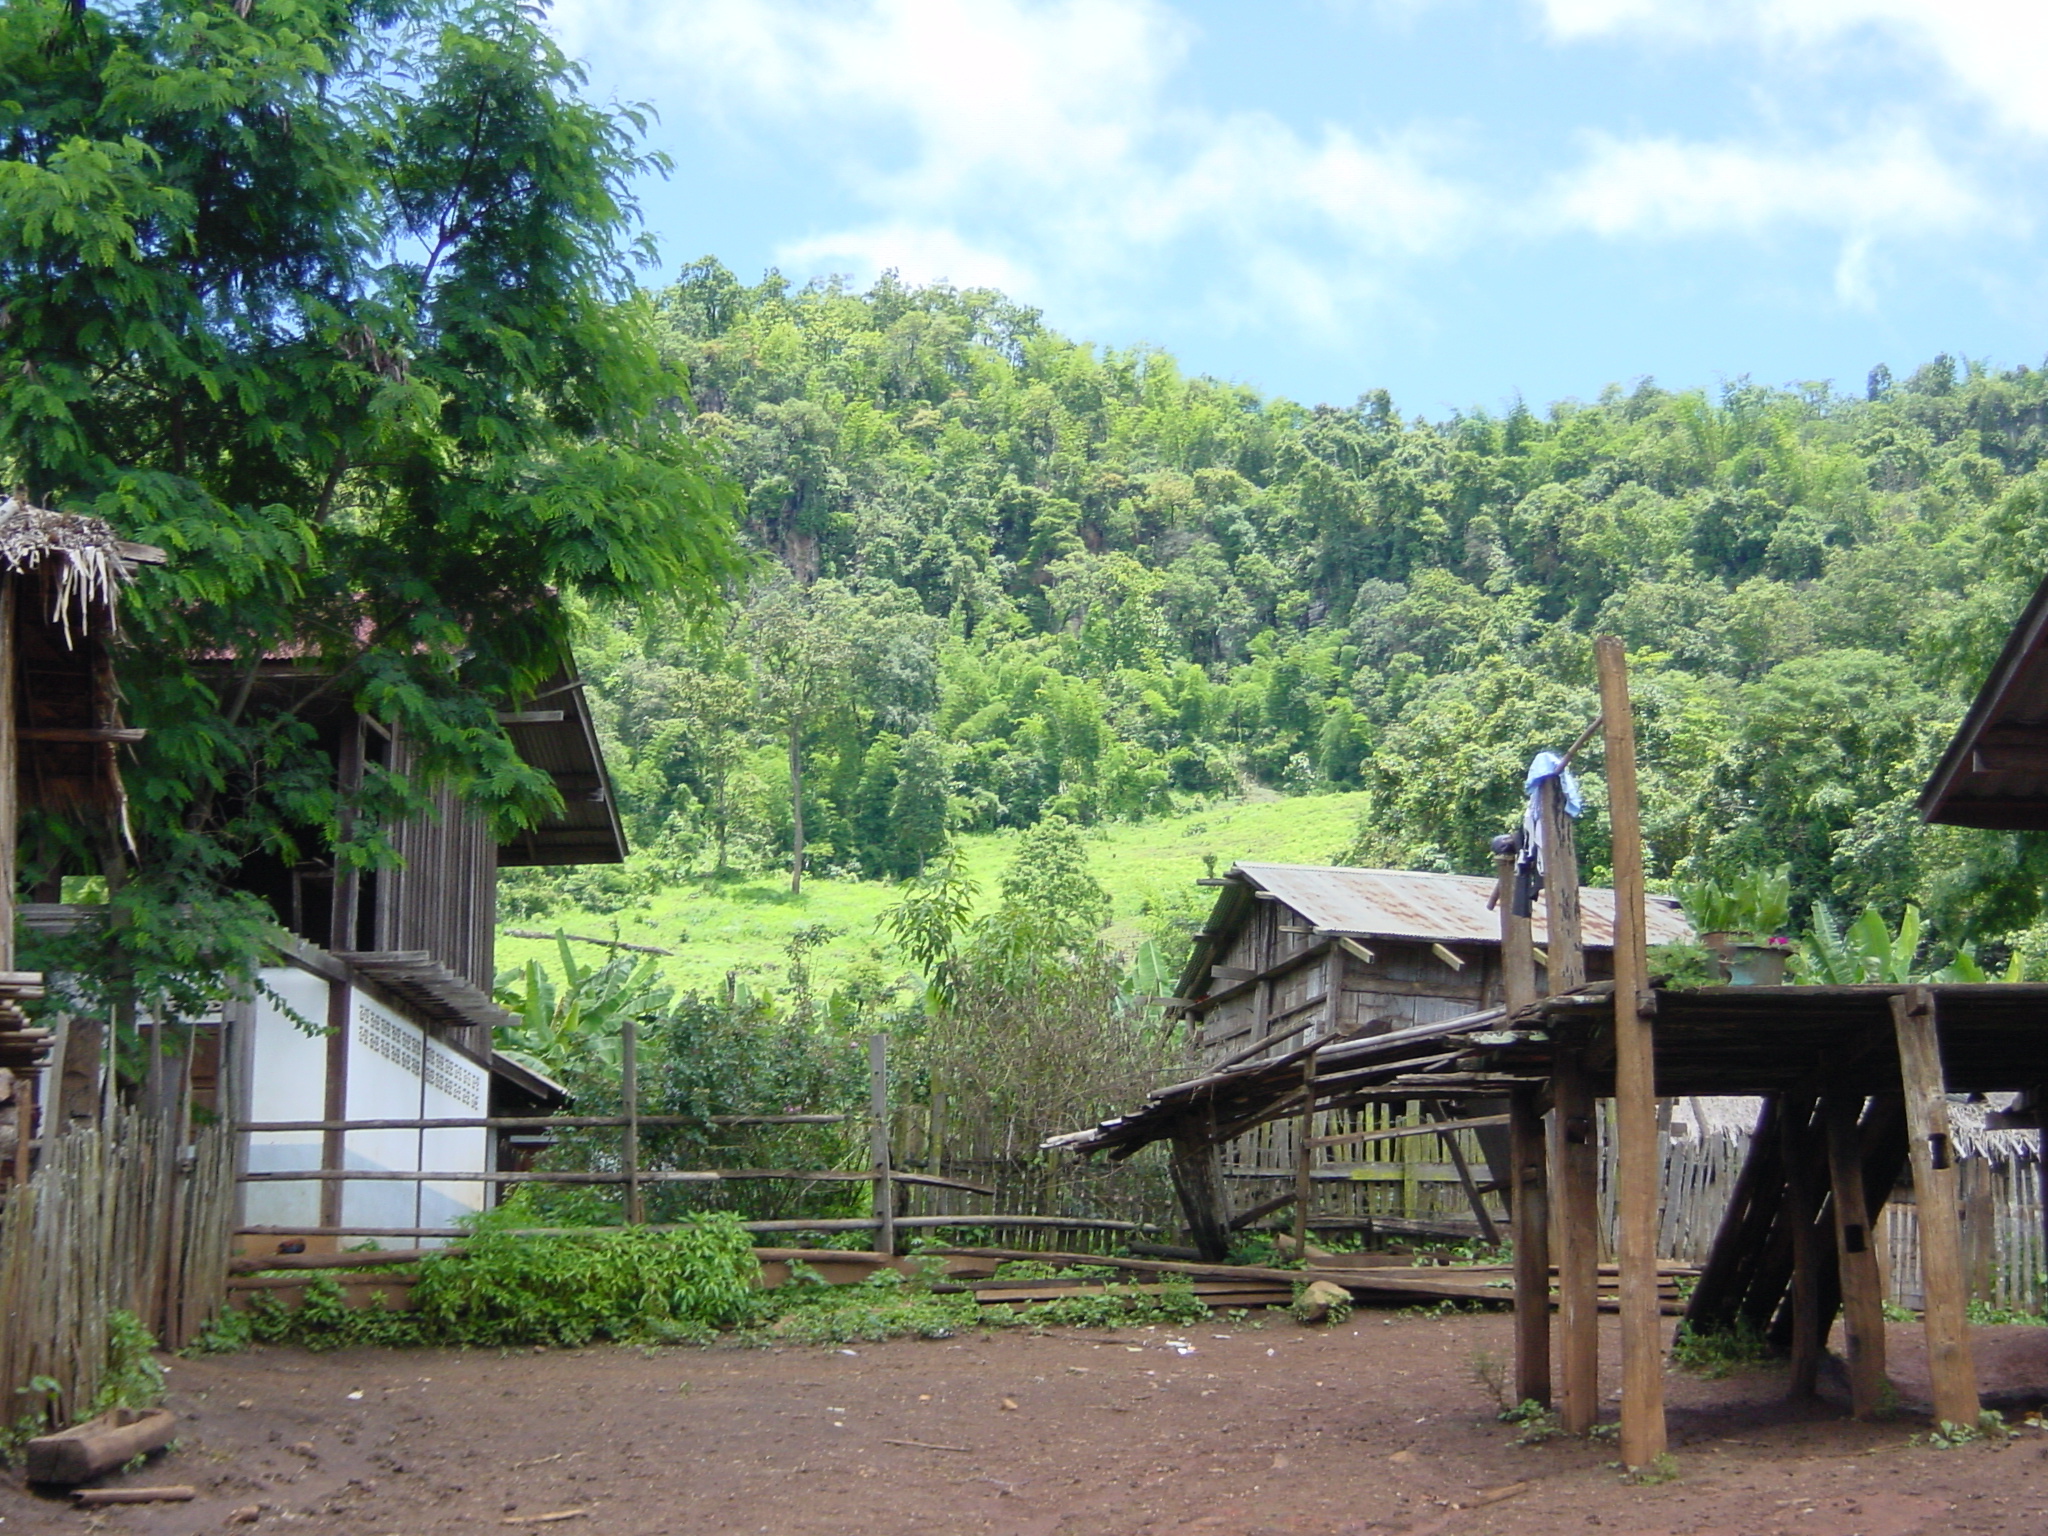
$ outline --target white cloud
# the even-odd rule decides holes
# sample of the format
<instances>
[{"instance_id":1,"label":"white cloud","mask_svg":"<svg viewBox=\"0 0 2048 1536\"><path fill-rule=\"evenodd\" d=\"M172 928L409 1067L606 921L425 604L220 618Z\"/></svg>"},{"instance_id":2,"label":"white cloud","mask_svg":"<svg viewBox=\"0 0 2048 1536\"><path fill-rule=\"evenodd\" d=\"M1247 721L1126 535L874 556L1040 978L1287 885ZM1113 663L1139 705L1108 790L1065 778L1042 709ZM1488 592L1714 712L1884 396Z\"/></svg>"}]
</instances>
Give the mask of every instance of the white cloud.
<instances>
[{"instance_id":1,"label":"white cloud","mask_svg":"<svg viewBox=\"0 0 2048 1536\"><path fill-rule=\"evenodd\" d=\"M776 248L776 262L794 276L823 272L848 272L870 275L893 269L908 283L923 285L947 282L958 288L989 287L1020 296L1036 291L1040 281L1029 267L997 251L977 246L950 228L897 223L885 223L786 241Z\"/></svg>"},{"instance_id":2,"label":"white cloud","mask_svg":"<svg viewBox=\"0 0 2048 1536\"><path fill-rule=\"evenodd\" d=\"M1819 152L1767 152L1741 145L1696 143L1666 138L1625 140L1595 135L1585 163L1555 185L1547 210L1559 222L1607 236L1681 237L1724 232L1758 233L1782 224L1818 225L1866 242L1875 235L1934 236L1980 221L1989 210L1914 134L1900 132L1879 141L1854 142Z\"/></svg>"},{"instance_id":3,"label":"white cloud","mask_svg":"<svg viewBox=\"0 0 2048 1536\"><path fill-rule=\"evenodd\" d=\"M1538 0L1552 34L1566 40L1628 32L1676 41L1747 40L1802 53L1823 64L1839 53L1844 38L1863 30L1890 36L1910 58L1934 58L1962 90L1980 100L2007 125L2036 135L2048 133L2048 7L2035 0Z\"/></svg>"},{"instance_id":4,"label":"white cloud","mask_svg":"<svg viewBox=\"0 0 2048 1536\"><path fill-rule=\"evenodd\" d=\"M1189 104L1181 91L1182 68L1197 37L1189 21L1159 0L864 0L860 4L749 0L670 6L651 0L569 0L554 12L554 27L572 53L634 56L646 91L658 84L672 117L679 99L748 135L794 137L835 166L838 183L874 216L786 243L781 253L793 267L820 260L1010 286L1040 300L1113 286L1140 264L1199 248L1224 292L1252 284L1321 330L1370 287L1363 270L1450 246L1464 235L1471 198L1431 165L1436 146L1412 136L1375 144L1335 125L1303 133L1267 111L1215 111Z\"/></svg>"}]
</instances>

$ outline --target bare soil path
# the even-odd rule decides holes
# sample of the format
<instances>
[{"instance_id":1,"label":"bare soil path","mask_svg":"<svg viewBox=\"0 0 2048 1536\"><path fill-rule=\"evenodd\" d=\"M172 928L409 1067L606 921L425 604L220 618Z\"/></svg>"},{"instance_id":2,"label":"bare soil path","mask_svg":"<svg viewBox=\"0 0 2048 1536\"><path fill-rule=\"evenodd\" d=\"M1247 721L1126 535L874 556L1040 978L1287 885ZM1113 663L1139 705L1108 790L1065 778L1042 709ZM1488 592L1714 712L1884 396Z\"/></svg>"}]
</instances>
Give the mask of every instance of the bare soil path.
<instances>
[{"instance_id":1,"label":"bare soil path","mask_svg":"<svg viewBox=\"0 0 2048 1536\"><path fill-rule=\"evenodd\" d=\"M832 1349L594 1349L532 1353L255 1350L238 1356L172 1362L172 1405L186 1421L179 1447L123 1480L197 1485L194 1503L81 1511L10 1485L0 1488L0 1532L99 1532L153 1536L287 1531L308 1536L421 1536L447 1532L582 1536L848 1536L854 1533L983 1533L993 1536L1099 1536L1175 1532L1238 1536L1513 1536L1592 1531L1604 1536L1907 1536L1935 1532L2048 1533L2048 1434L2025 1428L2007 1442L1941 1450L1916 1441L1924 1420L1856 1426L1835 1408L1784 1405L1782 1373L1764 1369L1719 1382L1674 1373L1670 1392L1678 1477L1649 1487L1622 1483L1602 1442L1519 1445L1477 1379L1509 1356L1507 1316L1432 1318L1363 1312L1327 1332L1289 1323L905 1341ZM2048 1329L1979 1329L1987 1386L2048 1392ZM1894 1327L1896 1373L1909 1400L1925 1372L1913 1328Z\"/></svg>"}]
</instances>

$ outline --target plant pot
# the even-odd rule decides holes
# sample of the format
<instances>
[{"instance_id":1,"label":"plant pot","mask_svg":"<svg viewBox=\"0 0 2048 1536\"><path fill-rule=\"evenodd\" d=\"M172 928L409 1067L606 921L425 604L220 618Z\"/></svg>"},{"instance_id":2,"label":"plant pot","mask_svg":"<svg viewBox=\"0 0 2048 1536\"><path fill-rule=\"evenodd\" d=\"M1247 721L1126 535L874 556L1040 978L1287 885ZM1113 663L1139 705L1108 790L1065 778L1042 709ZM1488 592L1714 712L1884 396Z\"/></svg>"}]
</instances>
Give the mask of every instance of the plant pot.
<instances>
[{"instance_id":1,"label":"plant pot","mask_svg":"<svg viewBox=\"0 0 2048 1536\"><path fill-rule=\"evenodd\" d=\"M1733 986L1783 986L1791 950L1789 946L1737 943L1721 959L1727 973L1728 983Z\"/></svg>"}]
</instances>

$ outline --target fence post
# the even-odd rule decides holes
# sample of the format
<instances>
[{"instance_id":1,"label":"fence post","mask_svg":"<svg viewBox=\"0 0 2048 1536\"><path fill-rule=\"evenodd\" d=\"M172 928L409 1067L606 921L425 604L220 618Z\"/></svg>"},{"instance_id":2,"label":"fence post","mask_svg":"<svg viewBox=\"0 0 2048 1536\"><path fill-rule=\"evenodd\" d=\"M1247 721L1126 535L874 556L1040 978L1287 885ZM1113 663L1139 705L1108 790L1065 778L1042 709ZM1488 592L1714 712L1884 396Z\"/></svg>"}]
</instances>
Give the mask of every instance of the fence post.
<instances>
[{"instance_id":1,"label":"fence post","mask_svg":"<svg viewBox=\"0 0 2048 1536\"><path fill-rule=\"evenodd\" d=\"M873 1211L878 1224L875 1242L876 1251L894 1256L895 1250L894 1190L891 1176L888 1115L887 1049L888 1037L883 1032L871 1037L869 1049L871 1104L871 1154L873 1173Z\"/></svg>"},{"instance_id":2,"label":"fence post","mask_svg":"<svg viewBox=\"0 0 2048 1536\"><path fill-rule=\"evenodd\" d=\"M622 1023L622 1090L624 1125L622 1165L626 1183L626 1220L628 1224L639 1224L645 1221L639 1175L639 1117L637 1083L637 1021L629 1016Z\"/></svg>"}]
</instances>

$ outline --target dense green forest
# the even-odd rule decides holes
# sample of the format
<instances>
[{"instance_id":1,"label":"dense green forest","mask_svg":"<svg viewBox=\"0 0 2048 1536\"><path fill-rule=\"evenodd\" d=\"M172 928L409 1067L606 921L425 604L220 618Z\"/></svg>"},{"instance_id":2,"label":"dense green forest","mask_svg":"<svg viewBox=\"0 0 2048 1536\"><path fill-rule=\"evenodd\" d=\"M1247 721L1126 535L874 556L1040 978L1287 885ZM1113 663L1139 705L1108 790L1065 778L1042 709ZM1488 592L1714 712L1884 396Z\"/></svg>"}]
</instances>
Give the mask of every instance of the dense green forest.
<instances>
[{"instance_id":1,"label":"dense green forest","mask_svg":"<svg viewBox=\"0 0 2048 1536\"><path fill-rule=\"evenodd\" d=\"M1422 420L1377 390L1346 407L1307 407L1180 371L1164 352L1102 350L1061 337L1036 312L989 291L767 280L750 288L707 258L657 296L661 339L691 379L694 432L742 485L761 572L722 620L690 626L647 610L591 624L585 645L638 855L627 869L533 878L511 895L528 912L568 896L598 910L678 875L789 865L798 809L811 870L886 879L924 868L952 831L1139 818L1247 789L1368 791L1350 860L1458 872L1490 868L1486 839L1512 822L1528 756L1573 737L1595 712L1589 637L1622 634L1635 668L1652 879L1716 876L1791 859L1798 914L1822 897L1846 911L1921 903L1942 943L2016 939L2038 918L2044 862L2031 839L1919 826L1912 799L2041 569L2048 373L1935 360L1900 378L1879 366L1860 392L1731 382L1714 391L1611 385L1595 400ZM1607 858L1596 760L1581 850L1596 878Z\"/></svg>"}]
</instances>

